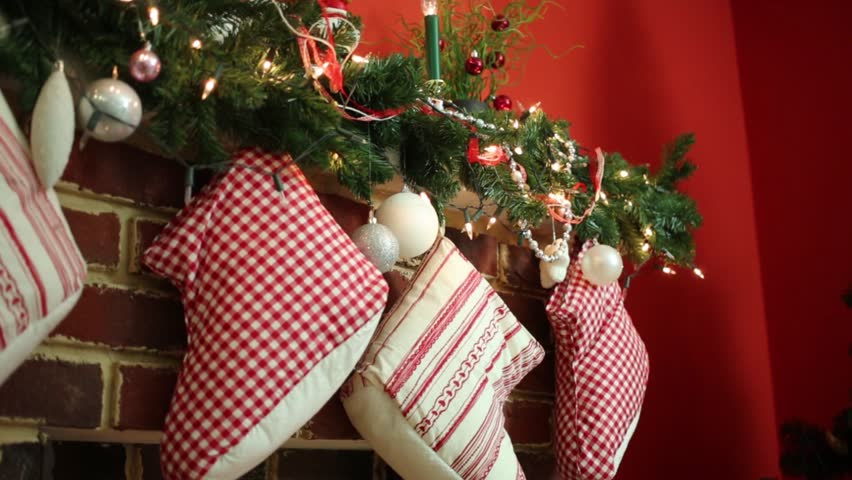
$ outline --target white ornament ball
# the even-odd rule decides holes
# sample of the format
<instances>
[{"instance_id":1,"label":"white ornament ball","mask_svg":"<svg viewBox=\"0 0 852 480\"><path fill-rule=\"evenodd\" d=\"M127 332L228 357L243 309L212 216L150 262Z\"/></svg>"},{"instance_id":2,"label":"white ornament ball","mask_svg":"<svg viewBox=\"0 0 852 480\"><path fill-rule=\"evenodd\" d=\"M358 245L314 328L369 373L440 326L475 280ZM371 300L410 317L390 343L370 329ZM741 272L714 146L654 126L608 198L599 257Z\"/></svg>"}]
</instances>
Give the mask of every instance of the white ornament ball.
<instances>
[{"instance_id":1,"label":"white ornament ball","mask_svg":"<svg viewBox=\"0 0 852 480\"><path fill-rule=\"evenodd\" d=\"M431 204L420 196L410 192L403 192L388 197L376 212L375 216L378 222L390 228L399 243L399 253L402 258L413 258L425 253L433 244L439 232L439 223L437 214Z\"/></svg>"},{"instance_id":2,"label":"white ornament ball","mask_svg":"<svg viewBox=\"0 0 852 480\"><path fill-rule=\"evenodd\" d=\"M121 80L110 78L105 78L92 82L87 88L85 94L80 100L78 110L79 120L88 135L105 142L115 142L123 140L131 135L139 125L142 115L142 105L139 96L131 86Z\"/></svg>"},{"instance_id":3,"label":"white ornament ball","mask_svg":"<svg viewBox=\"0 0 852 480\"><path fill-rule=\"evenodd\" d=\"M384 273L391 270L399 256L399 243L391 230L387 226L376 223L368 223L358 228L352 235L352 239L355 244L368 260L375 265L380 272Z\"/></svg>"},{"instance_id":4,"label":"white ornament ball","mask_svg":"<svg viewBox=\"0 0 852 480\"><path fill-rule=\"evenodd\" d=\"M540 263L540 281L543 288L548 289L565 280L570 262L570 257L567 250L567 247L563 247L563 240L559 238L556 242L544 248L545 255L552 255L560 253L560 257L552 262L545 262L543 259Z\"/></svg>"},{"instance_id":5,"label":"white ornament ball","mask_svg":"<svg viewBox=\"0 0 852 480\"><path fill-rule=\"evenodd\" d=\"M597 245L587 250L582 259L581 267L584 277L593 284L599 286L607 285L617 280L621 275L623 268L623 263L620 253L615 249L607 245Z\"/></svg>"},{"instance_id":6,"label":"white ornament ball","mask_svg":"<svg viewBox=\"0 0 852 480\"><path fill-rule=\"evenodd\" d=\"M52 188L62 174L68 162L74 139L75 120L74 113L74 104L71 91L67 79L60 63L55 71L50 75L40 91L33 113L30 143L33 161L36 172L43 186L47 189Z\"/></svg>"}]
</instances>

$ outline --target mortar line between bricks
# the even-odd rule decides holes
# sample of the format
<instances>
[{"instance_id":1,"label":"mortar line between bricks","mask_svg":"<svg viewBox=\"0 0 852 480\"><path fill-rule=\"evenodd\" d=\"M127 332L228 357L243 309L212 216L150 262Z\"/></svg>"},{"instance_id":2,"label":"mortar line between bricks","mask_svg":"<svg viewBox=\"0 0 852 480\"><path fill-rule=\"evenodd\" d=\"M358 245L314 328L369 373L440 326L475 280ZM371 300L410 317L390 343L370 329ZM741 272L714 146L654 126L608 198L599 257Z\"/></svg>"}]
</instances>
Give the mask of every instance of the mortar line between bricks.
<instances>
[{"instance_id":1,"label":"mortar line between bricks","mask_svg":"<svg viewBox=\"0 0 852 480\"><path fill-rule=\"evenodd\" d=\"M137 286L118 283L113 283L108 280L106 281L102 281L97 278L87 278L85 285L89 287L103 287L132 292L159 298L170 299L180 299L179 293L173 288L168 289L148 288L145 286Z\"/></svg>"},{"instance_id":2,"label":"mortar line between bricks","mask_svg":"<svg viewBox=\"0 0 852 480\"><path fill-rule=\"evenodd\" d=\"M162 439L162 432L157 430L143 430L127 429L123 430L113 429L97 429L66 427L58 427L47 425L43 425L40 429L40 433L46 438L52 441L87 442L96 443L147 445L159 445Z\"/></svg>"},{"instance_id":3,"label":"mortar line between bricks","mask_svg":"<svg viewBox=\"0 0 852 480\"><path fill-rule=\"evenodd\" d=\"M101 424L102 428L112 428L117 422L120 397L121 377L118 373L119 362L113 360L110 364L102 364L102 370L104 377L104 388L102 402L102 412Z\"/></svg>"},{"instance_id":4,"label":"mortar line between bricks","mask_svg":"<svg viewBox=\"0 0 852 480\"><path fill-rule=\"evenodd\" d=\"M99 269L88 269L85 285L90 286L102 285L127 290L143 291L147 293L153 293L174 298L178 297L173 288L165 281L152 276L139 275L133 274L119 275L113 272L106 272Z\"/></svg>"},{"instance_id":5,"label":"mortar line between bricks","mask_svg":"<svg viewBox=\"0 0 852 480\"><path fill-rule=\"evenodd\" d=\"M126 444L124 445L125 451L125 480L142 480L142 466L140 449L136 445Z\"/></svg>"},{"instance_id":6,"label":"mortar line between bricks","mask_svg":"<svg viewBox=\"0 0 852 480\"><path fill-rule=\"evenodd\" d=\"M115 353L124 356L142 356L147 355L151 357L141 360L134 360L129 363L139 362L146 363L163 363L156 360L163 360L170 365L174 364L179 365L184 352L182 351L164 351L138 346L118 346L92 341L81 340L63 335L55 335L44 340L43 345L47 346L68 347L89 351L101 351ZM119 360L124 363L124 359Z\"/></svg>"},{"instance_id":7,"label":"mortar line between bricks","mask_svg":"<svg viewBox=\"0 0 852 480\"><path fill-rule=\"evenodd\" d=\"M164 278L158 277L151 271L146 271L141 264L141 258L143 254L142 246L143 240L141 230L141 223L158 224L165 228L167 223L165 220L144 216L137 216L129 219L128 232L128 245L127 243L128 260L126 271L134 278L142 277L148 279L156 279L165 287L170 285Z\"/></svg>"},{"instance_id":8,"label":"mortar line between bricks","mask_svg":"<svg viewBox=\"0 0 852 480\"><path fill-rule=\"evenodd\" d=\"M174 369L179 367L181 363L181 357L167 356L160 352L148 352L118 351L96 344L59 344L51 342L37 347L31 356L32 358L55 359L69 361L73 363L89 364L94 363L120 363L124 365L133 365L153 367L170 368Z\"/></svg>"},{"instance_id":9,"label":"mortar line between bricks","mask_svg":"<svg viewBox=\"0 0 852 480\"><path fill-rule=\"evenodd\" d=\"M555 394L543 392L533 392L522 390L515 390L509 394L508 400L511 401L515 400L536 403L543 403L552 405L555 399Z\"/></svg>"},{"instance_id":10,"label":"mortar line between bricks","mask_svg":"<svg viewBox=\"0 0 852 480\"><path fill-rule=\"evenodd\" d=\"M0 418L0 445L19 443L35 443L39 441L38 437L39 433L38 424L30 419L23 419L19 422L12 419Z\"/></svg>"},{"instance_id":11,"label":"mortar line between bricks","mask_svg":"<svg viewBox=\"0 0 852 480\"><path fill-rule=\"evenodd\" d=\"M115 211L116 208L129 212L133 212L137 215L147 216L151 215L168 220L177 213L179 209L171 207L147 205L135 200L109 194L97 193L71 182L59 181L55 187L61 203L66 206L64 199L73 199L66 205L73 208L77 205L85 205L84 211L91 211L88 206L97 205L102 209L97 212Z\"/></svg>"},{"instance_id":12,"label":"mortar line between bricks","mask_svg":"<svg viewBox=\"0 0 852 480\"><path fill-rule=\"evenodd\" d=\"M497 274L496 278L498 283L502 285L509 285L507 278L507 269L509 253L509 249L505 244L499 243L497 247Z\"/></svg>"},{"instance_id":13,"label":"mortar line between bricks","mask_svg":"<svg viewBox=\"0 0 852 480\"><path fill-rule=\"evenodd\" d=\"M546 395L550 395L550 398L544 397L543 399L541 395L535 396L529 396L526 394L520 392L516 392L512 391L507 399L507 403L510 403L514 401L522 401L531 403L535 403L553 405L553 396L549 394L543 394Z\"/></svg>"},{"instance_id":14,"label":"mortar line between bricks","mask_svg":"<svg viewBox=\"0 0 852 480\"><path fill-rule=\"evenodd\" d=\"M265 476L266 480L278 480L279 453L277 449L273 454L268 457L266 461L266 474Z\"/></svg>"},{"instance_id":15,"label":"mortar line between bricks","mask_svg":"<svg viewBox=\"0 0 852 480\"><path fill-rule=\"evenodd\" d=\"M116 414L116 406L117 396L115 393L115 389L120 387L117 381L117 366L120 360L116 358L115 352L105 349L104 353L108 360L99 362L101 370L103 387L102 394L102 403L100 428L104 429L108 429L112 428L112 421Z\"/></svg>"}]
</instances>

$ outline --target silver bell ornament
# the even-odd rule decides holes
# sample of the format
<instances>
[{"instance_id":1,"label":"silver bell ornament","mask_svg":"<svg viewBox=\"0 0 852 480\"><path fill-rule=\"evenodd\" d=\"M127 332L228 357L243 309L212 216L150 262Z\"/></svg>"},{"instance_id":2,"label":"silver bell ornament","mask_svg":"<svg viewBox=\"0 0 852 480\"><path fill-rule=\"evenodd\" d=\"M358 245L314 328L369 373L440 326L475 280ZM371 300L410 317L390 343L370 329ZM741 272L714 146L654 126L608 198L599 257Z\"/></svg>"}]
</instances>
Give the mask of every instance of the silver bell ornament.
<instances>
[{"instance_id":1,"label":"silver bell ornament","mask_svg":"<svg viewBox=\"0 0 852 480\"><path fill-rule=\"evenodd\" d=\"M355 244L368 260L375 265L378 270L382 273L390 271L396 262L399 256L399 243L391 229L384 225L377 223L375 219L371 217L370 222L358 228L352 235L352 239Z\"/></svg>"},{"instance_id":2,"label":"silver bell ornament","mask_svg":"<svg viewBox=\"0 0 852 480\"><path fill-rule=\"evenodd\" d=\"M130 85L116 78L114 73L114 77L97 80L88 85L85 95L81 97L78 107L78 118L84 129L84 135L81 139L81 149L89 136L105 142L115 142L123 140L130 136L139 125L142 115L142 104L138 95Z\"/></svg>"},{"instance_id":3,"label":"silver bell ornament","mask_svg":"<svg viewBox=\"0 0 852 480\"><path fill-rule=\"evenodd\" d=\"M586 280L595 285L600 286L605 286L619 279L623 269L623 263L620 253L613 247L606 245L596 245L585 252L581 262L581 269Z\"/></svg>"}]
</instances>

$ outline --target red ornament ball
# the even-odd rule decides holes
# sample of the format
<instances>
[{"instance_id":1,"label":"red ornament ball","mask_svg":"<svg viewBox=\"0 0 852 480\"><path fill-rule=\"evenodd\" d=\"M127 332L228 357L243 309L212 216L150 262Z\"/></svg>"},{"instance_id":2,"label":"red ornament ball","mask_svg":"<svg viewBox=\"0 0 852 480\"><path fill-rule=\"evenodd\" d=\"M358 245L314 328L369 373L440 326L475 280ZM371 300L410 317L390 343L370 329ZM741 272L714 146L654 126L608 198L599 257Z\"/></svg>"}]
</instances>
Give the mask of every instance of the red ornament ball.
<instances>
[{"instance_id":1,"label":"red ornament ball","mask_svg":"<svg viewBox=\"0 0 852 480\"><path fill-rule=\"evenodd\" d=\"M439 39L439 51L443 52L446 46L446 42L442 39Z\"/></svg>"},{"instance_id":2,"label":"red ornament ball","mask_svg":"<svg viewBox=\"0 0 852 480\"><path fill-rule=\"evenodd\" d=\"M496 96L493 101L493 106L495 110L500 111L508 111L512 109L513 102L509 96L501 94Z\"/></svg>"},{"instance_id":3,"label":"red ornament ball","mask_svg":"<svg viewBox=\"0 0 852 480\"><path fill-rule=\"evenodd\" d=\"M498 69L504 66L506 62L506 56L501 52L495 52L490 54L488 58L491 68Z\"/></svg>"},{"instance_id":4,"label":"red ornament ball","mask_svg":"<svg viewBox=\"0 0 852 480\"><path fill-rule=\"evenodd\" d=\"M484 68L484 62L481 57L475 56L470 56L465 63L465 68L467 73L471 75L479 75L483 72Z\"/></svg>"},{"instance_id":5,"label":"red ornament ball","mask_svg":"<svg viewBox=\"0 0 852 480\"><path fill-rule=\"evenodd\" d=\"M491 26L494 31L500 32L504 31L508 29L510 25L510 23L507 17L501 14L496 16L495 16L491 23Z\"/></svg>"}]
</instances>

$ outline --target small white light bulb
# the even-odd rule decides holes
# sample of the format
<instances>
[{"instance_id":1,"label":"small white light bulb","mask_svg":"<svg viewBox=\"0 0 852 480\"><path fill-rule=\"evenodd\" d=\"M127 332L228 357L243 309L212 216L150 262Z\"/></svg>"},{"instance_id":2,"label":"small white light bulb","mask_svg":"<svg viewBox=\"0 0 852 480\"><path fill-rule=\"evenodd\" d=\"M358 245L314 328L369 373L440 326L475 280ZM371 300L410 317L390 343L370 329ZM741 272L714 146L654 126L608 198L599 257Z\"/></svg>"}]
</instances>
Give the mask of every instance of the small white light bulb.
<instances>
[{"instance_id":1,"label":"small white light bulb","mask_svg":"<svg viewBox=\"0 0 852 480\"><path fill-rule=\"evenodd\" d=\"M206 100L209 96L215 89L217 85L217 80L213 77L209 77L204 84L203 91L201 97L202 100Z\"/></svg>"},{"instance_id":2,"label":"small white light bulb","mask_svg":"<svg viewBox=\"0 0 852 480\"><path fill-rule=\"evenodd\" d=\"M468 236L471 241L473 238L473 226L471 222L466 222L464 225L464 229Z\"/></svg>"},{"instance_id":3,"label":"small white light bulb","mask_svg":"<svg viewBox=\"0 0 852 480\"><path fill-rule=\"evenodd\" d=\"M705 276L703 272L700 268L696 267L694 268L693 269L693 273L700 278L704 280Z\"/></svg>"},{"instance_id":4,"label":"small white light bulb","mask_svg":"<svg viewBox=\"0 0 852 480\"><path fill-rule=\"evenodd\" d=\"M497 217L496 216L492 216L489 220L488 224L487 225L486 230L488 230L493 226L495 225L497 221Z\"/></svg>"},{"instance_id":5,"label":"small white light bulb","mask_svg":"<svg viewBox=\"0 0 852 480\"><path fill-rule=\"evenodd\" d=\"M200 39L193 39L190 44L191 48L196 50L200 50L202 47L202 43Z\"/></svg>"},{"instance_id":6,"label":"small white light bulb","mask_svg":"<svg viewBox=\"0 0 852 480\"><path fill-rule=\"evenodd\" d=\"M421 5L422 11L424 16L437 15L438 5L438 0L422 0Z\"/></svg>"},{"instance_id":7,"label":"small white light bulb","mask_svg":"<svg viewBox=\"0 0 852 480\"><path fill-rule=\"evenodd\" d=\"M619 171L619 176L622 178L626 178L629 176L629 172L626 170L623 170Z\"/></svg>"},{"instance_id":8,"label":"small white light bulb","mask_svg":"<svg viewBox=\"0 0 852 480\"><path fill-rule=\"evenodd\" d=\"M150 6L148 10L148 14L150 22L153 26L158 26L160 19L160 12L158 8L154 6Z\"/></svg>"}]
</instances>

